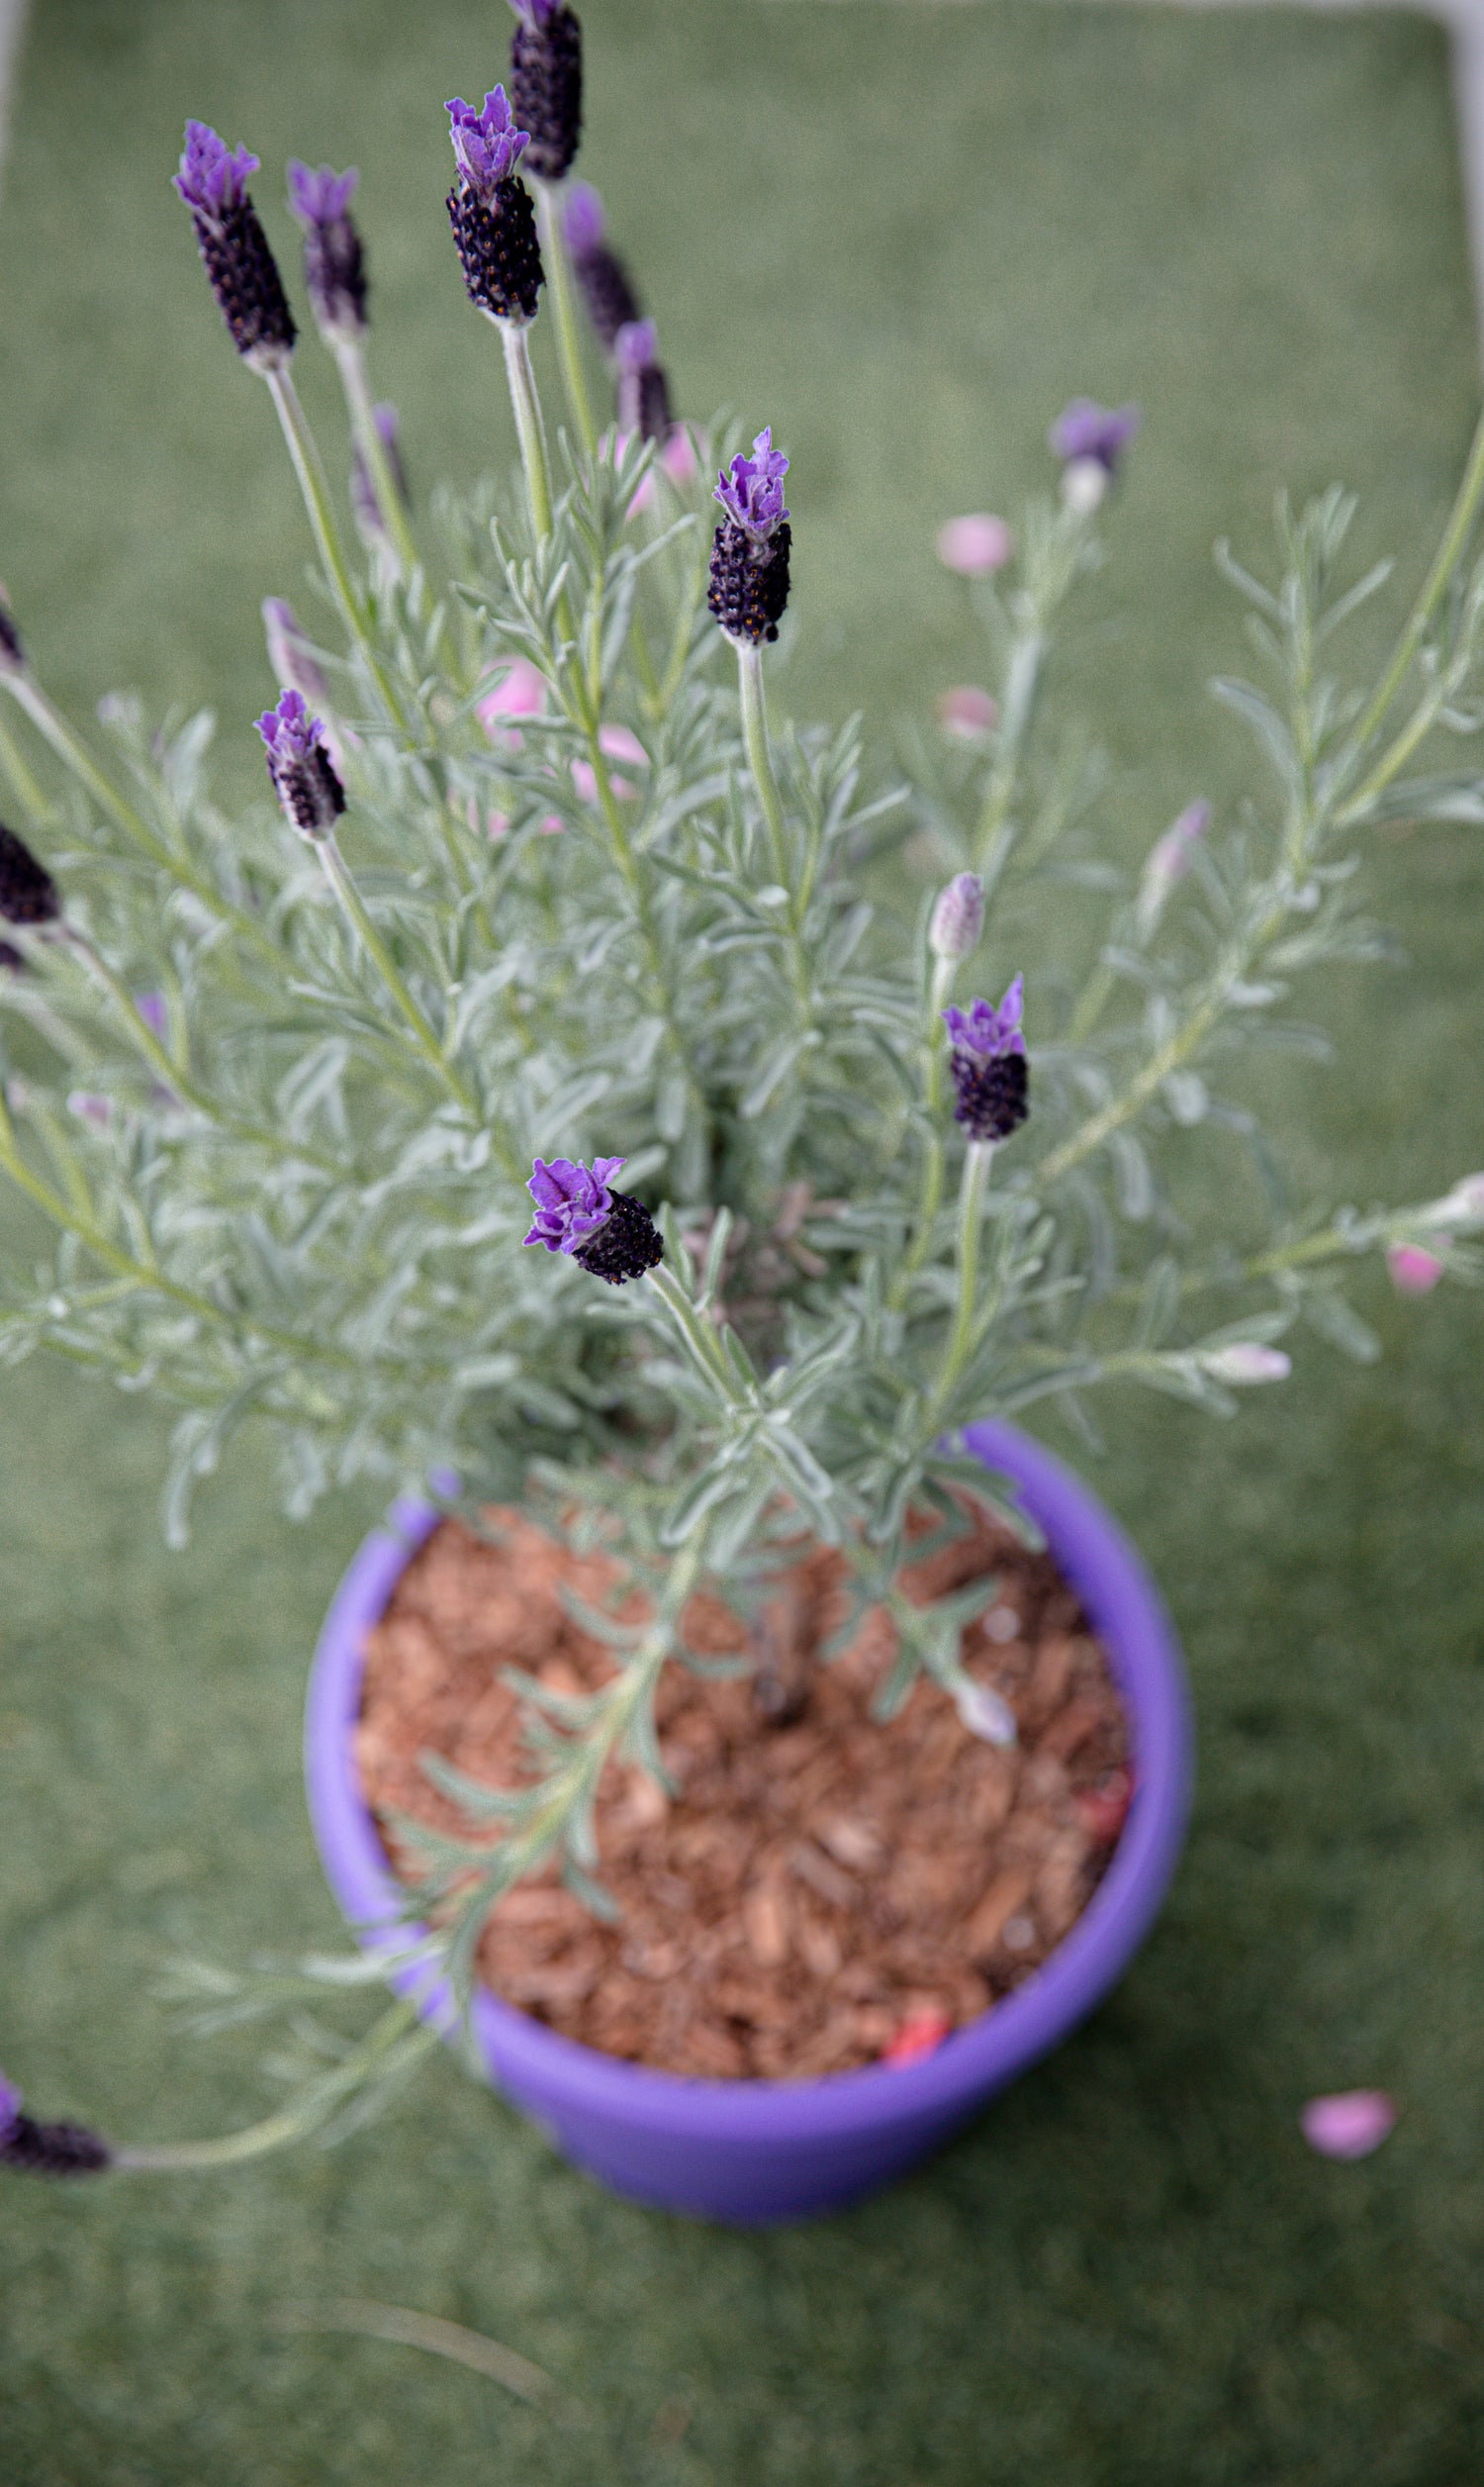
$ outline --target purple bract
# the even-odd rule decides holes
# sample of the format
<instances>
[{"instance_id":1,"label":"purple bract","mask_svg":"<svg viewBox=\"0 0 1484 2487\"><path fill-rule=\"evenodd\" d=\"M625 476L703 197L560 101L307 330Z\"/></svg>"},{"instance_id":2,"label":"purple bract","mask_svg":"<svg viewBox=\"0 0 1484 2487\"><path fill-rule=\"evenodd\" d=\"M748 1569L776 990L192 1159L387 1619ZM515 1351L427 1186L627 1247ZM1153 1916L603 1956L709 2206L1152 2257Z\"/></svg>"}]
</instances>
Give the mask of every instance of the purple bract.
<instances>
[{"instance_id":1,"label":"purple bract","mask_svg":"<svg viewBox=\"0 0 1484 2487\"><path fill-rule=\"evenodd\" d=\"M613 355L619 373L632 375L647 371L656 363L658 351L657 324L651 319L644 319L622 325L614 338Z\"/></svg>"},{"instance_id":2,"label":"purple bract","mask_svg":"<svg viewBox=\"0 0 1484 2487\"><path fill-rule=\"evenodd\" d=\"M1012 1055L1024 1055L1026 1050L1020 1025L1023 1009L1023 978L1015 977L997 1008L981 999L973 1000L967 1012L953 1004L942 1011L955 1051L972 1054L985 1061Z\"/></svg>"},{"instance_id":3,"label":"purple bract","mask_svg":"<svg viewBox=\"0 0 1484 2487\"><path fill-rule=\"evenodd\" d=\"M738 525L757 540L766 540L790 516L784 503L784 478L789 467L789 458L773 448L771 426L756 436L751 459L738 453L732 460L729 472L723 471L712 496Z\"/></svg>"},{"instance_id":4,"label":"purple bract","mask_svg":"<svg viewBox=\"0 0 1484 2487\"><path fill-rule=\"evenodd\" d=\"M288 164L289 202L293 213L305 228L330 225L344 218L359 181L359 173L355 167L337 175L327 164L315 169L295 159Z\"/></svg>"},{"instance_id":5,"label":"purple bract","mask_svg":"<svg viewBox=\"0 0 1484 2487\"><path fill-rule=\"evenodd\" d=\"M562 0L509 0L515 15L534 31L538 31L547 26L562 4Z\"/></svg>"},{"instance_id":6,"label":"purple bract","mask_svg":"<svg viewBox=\"0 0 1484 2487\"><path fill-rule=\"evenodd\" d=\"M1081 398L1070 401L1052 427L1048 436L1053 453L1067 464L1086 460L1099 464L1110 476L1116 472L1122 452L1142 427L1142 411L1134 403L1117 410L1105 409L1090 400Z\"/></svg>"},{"instance_id":7,"label":"purple bract","mask_svg":"<svg viewBox=\"0 0 1484 2487\"><path fill-rule=\"evenodd\" d=\"M308 762L324 739L325 729L321 720L311 715L302 694L293 688L283 692L275 709L265 713L255 721L266 746L271 763L290 764Z\"/></svg>"},{"instance_id":8,"label":"purple bract","mask_svg":"<svg viewBox=\"0 0 1484 2487\"><path fill-rule=\"evenodd\" d=\"M514 128L512 112L502 85L485 97L484 109L477 111L458 97L445 104L451 120L450 136L459 169L470 190L488 207L500 183L510 176L528 143L527 134Z\"/></svg>"},{"instance_id":9,"label":"purple bract","mask_svg":"<svg viewBox=\"0 0 1484 2487\"><path fill-rule=\"evenodd\" d=\"M536 1203L535 1223L523 1240L524 1245L543 1244L549 1251L575 1255L607 1221L613 1208L606 1181L623 1167L623 1158L595 1159L592 1168L560 1158L549 1165L537 1158L527 1188Z\"/></svg>"},{"instance_id":10,"label":"purple bract","mask_svg":"<svg viewBox=\"0 0 1484 2487\"><path fill-rule=\"evenodd\" d=\"M22 2107L22 2091L0 2072L0 2141L11 2130Z\"/></svg>"},{"instance_id":11,"label":"purple bract","mask_svg":"<svg viewBox=\"0 0 1484 2487\"><path fill-rule=\"evenodd\" d=\"M229 210L241 206L248 177L260 167L260 159L244 147L231 150L218 134L207 125L193 120L186 123L186 143L173 184L182 200L197 214L218 223Z\"/></svg>"}]
</instances>

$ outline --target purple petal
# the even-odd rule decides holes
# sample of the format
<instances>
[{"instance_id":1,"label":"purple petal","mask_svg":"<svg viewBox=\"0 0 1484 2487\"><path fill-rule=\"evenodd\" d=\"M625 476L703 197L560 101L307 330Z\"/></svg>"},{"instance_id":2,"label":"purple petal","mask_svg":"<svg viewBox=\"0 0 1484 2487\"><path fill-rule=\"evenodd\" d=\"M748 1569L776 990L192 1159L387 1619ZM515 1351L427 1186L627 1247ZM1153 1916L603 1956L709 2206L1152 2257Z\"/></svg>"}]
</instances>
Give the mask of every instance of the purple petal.
<instances>
[{"instance_id":1,"label":"purple petal","mask_svg":"<svg viewBox=\"0 0 1484 2487\"><path fill-rule=\"evenodd\" d=\"M306 228L332 224L343 218L360 180L358 170L353 167L338 175L327 164L315 169L295 159L288 164L289 202L293 213Z\"/></svg>"},{"instance_id":2,"label":"purple petal","mask_svg":"<svg viewBox=\"0 0 1484 2487\"><path fill-rule=\"evenodd\" d=\"M260 167L260 160L243 147L232 151L210 126L197 121L188 121L178 174L171 178L179 196L194 212L218 222L229 209L241 205L248 177Z\"/></svg>"},{"instance_id":3,"label":"purple petal","mask_svg":"<svg viewBox=\"0 0 1484 2487\"><path fill-rule=\"evenodd\" d=\"M576 181L567 194L564 215L564 232L569 248L577 258L589 255L603 243L604 233L604 218L601 195L592 185Z\"/></svg>"}]
</instances>

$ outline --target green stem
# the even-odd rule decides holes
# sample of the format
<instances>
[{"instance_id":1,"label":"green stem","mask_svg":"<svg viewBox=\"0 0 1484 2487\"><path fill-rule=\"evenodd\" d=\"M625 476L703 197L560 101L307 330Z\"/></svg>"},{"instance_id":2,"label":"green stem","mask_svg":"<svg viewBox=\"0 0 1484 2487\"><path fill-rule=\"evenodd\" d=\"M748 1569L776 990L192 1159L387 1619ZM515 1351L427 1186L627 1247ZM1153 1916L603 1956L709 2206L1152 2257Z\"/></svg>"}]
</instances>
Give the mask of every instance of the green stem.
<instances>
[{"instance_id":1,"label":"green stem","mask_svg":"<svg viewBox=\"0 0 1484 2487\"><path fill-rule=\"evenodd\" d=\"M401 705L380 656L369 639L365 614L348 569L340 541L323 462L287 366L271 369L265 374L295 470L316 544L346 626L359 651L388 713L399 724L405 723Z\"/></svg>"},{"instance_id":2,"label":"green stem","mask_svg":"<svg viewBox=\"0 0 1484 2487\"><path fill-rule=\"evenodd\" d=\"M386 941L370 915L333 834L315 839L316 848L327 881L360 941L381 976L418 1047L442 1085L472 1119L480 1118L475 1096L447 1058L432 1027L396 965Z\"/></svg>"},{"instance_id":3,"label":"green stem","mask_svg":"<svg viewBox=\"0 0 1484 2487\"><path fill-rule=\"evenodd\" d=\"M720 1338L714 1326L700 1315L672 1271L662 1263L646 1273L646 1282L660 1297L702 1367L715 1378L720 1393L730 1407L740 1407L738 1387Z\"/></svg>"},{"instance_id":4,"label":"green stem","mask_svg":"<svg viewBox=\"0 0 1484 2487\"><path fill-rule=\"evenodd\" d=\"M768 829L775 879L790 895L787 835L781 798L774 770L768 731L761 646L749 640L738 640L737 649L743 729L748 758Z\"/></svg>"},{"instance_id":5,"label":"green stem","mask_svg":"<svg viewBox=\"0 0 1484 2487\"><path fill-rule=\"evenodd\" d=\"M534 193L543 264L555 318L560 360L566 397L576 432L590 459L597 455L598 435L586 382L573 293L570 260L561 227L559 187L533 177L531 185Z\"/></svg>"},{"instance_id":6,"label":"green stem","mask_svg":"<svg viewBox=\"0 0 1484 2487\"><path fill-rule=\"evenodd\" d=\"M1481 415L1449 519L1433 563L1385 674L1353 730L1351 747L1358 752L1374 733L1395 698L1418 653L1434 614L1466 547L1484 493L1484 419Z\"/></svg>"},{"instance_id":7,"label":"green stem","mask_svg":"<svg viewBox=\"0 0 1484 2487\"><path fill-rule=\"evenodd\" d=\"M48 804L44 791L19 746L6 727L0 722L0 762L11 781L18 799L32 818L38 821L46 821L51 817L53 808Z\"/></svg>"},{"instance_id":8,"label":"green stem","mask_svg":"<svg viewBox=\"0 0 1484 2487\"><path fill-rule=\"evenodd\" d=\"M211 912L246 939L281 972L283 961L275 944L255 919L227 900L192 862L151 827L98 767L71 725L38 685L27 676L2 675L3 681L50 747L92 799L158 867L183 886L189 889Z\"/></svg>"},{"instance_id":9,"label":"green stem","mask_svg":"<svg viewBox=\"0 0 1484 2487\"><path fill-rule=\"evenodd\" d=\"M935 1434L974 1343L980 1236L984 1198L995 1142L972 1140L967 1150L961 1188L958 1250L959 1285L954 1321L928 1403L925 1426L929 1434Z\"/></svg>"},{"instance_id":10,"label":"green stem","mask_svg":"<svg viewBox=\"0 0 1484 2487\"><path fill-rule=\"evenodd\" d=\"M526 325L498 320L526 484L533 530L538 543L545 543L552 531L552 509L549 473L539 398L529 352L528 332Z\"/></svg>"},{"instance_id":11,"label":"green stem","mask_svg":"<svg viewBox=\"0 0 1484 2487\"><path fill-rule=\"evenodd\" d=\"M233 2134L203 2141L122 2147L114 2152L113 2165L124 2173L181 2172L232 2165L267 2153L302 2139L324 2122L333 2106L360 2086L394 2045L408 2037L409 2052L427 2053L439 2043L434 2029L413 2030L417 2008L400 2000L377 2022L364 2043L347 2061L316 2084L312 2108L289 2108Z\"/></svg>"},{"instance_id":12,"label":"green stem","mask_svg":"<svg viewBox=\"0 0 1484 2487\"><path fill-rule=\"evenodd\" d=\"M362 346L357 338L338 341L334 349L354 438L366 466L398 565L405 580L410 580L419 561L398 479L375 420L373 400Z\"/></svg>"},{"instance_id":13,"label":"green stem","mask_svg":"<svg viewBox=\"0 0 1484 2487\"><path fill-rule=\"evenodd\" d=\"M940 1016L953 978L954 962L937 958L930 981L922 1052L924 1110L928 1133L921 1186L912 1241L891 1283L888 1299L893 1310L902 1308L911 1281L929 1257L941 1207L946 1155L942 1129L945 1049L942 1040Z\"/></svg>"}]
</instances>

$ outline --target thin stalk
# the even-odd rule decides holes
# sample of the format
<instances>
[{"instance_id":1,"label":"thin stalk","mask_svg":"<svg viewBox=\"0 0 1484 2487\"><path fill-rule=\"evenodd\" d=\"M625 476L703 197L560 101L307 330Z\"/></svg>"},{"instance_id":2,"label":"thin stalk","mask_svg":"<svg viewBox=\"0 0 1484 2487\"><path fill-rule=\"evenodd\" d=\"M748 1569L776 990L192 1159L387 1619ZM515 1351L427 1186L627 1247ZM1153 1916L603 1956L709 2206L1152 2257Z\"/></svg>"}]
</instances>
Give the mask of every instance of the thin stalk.
<instances>
[{"instance_id":1,"label":"thin stalk","mask_svg":"<svg viewBox=\"0 0 1484 2487\"><path fill-rule=\"evenodd\" d=\"M1431 621L1467 544L1484 493L1484 418L1481 414L1458 491L1438 548L1386 671L1353 730L1352 748L1358 752L1374 732L1393 702L1418 653Z\"/></svg>"},{"instance_id":2,"label":"thin stalk","mask_svg":"<svg viewBox=\"0 0 1484 2487\"><path fill-rule=\"evenodd\" d=\"M941 1206L946 1156L942 1125L944 1105L944 1054L939 1017L954 974L954 962L937 959L930 983L923 1042L923 1089L928 1137L912 1241L892 1280L888 1299L893 1310L902 1307L911 1282L929 1256Z\"/></svg>"},{"instance_id":3,"label":"thin stalk","mask_svg":"<svg viewBox=\"0 0 1484 2487\"><path fill-rule=\"evenodd\" d=\"M737 1384L719 1336L714 1326L700 1315L672 1271L662 1263L645 1274L646 1282L663 1302L685 1337L698 1363L713 1376L723 1397L730 1406L740 1407Z\"/></svg>"},{"instance_id":4,"label":"thin stalk","mask_svg":"<svg viewBox=\"0 0 1484 2487\"><path fill-rule=\"evenodd\" d=\"M576 432L590 458L597 455L598 435L587 387L573 294L570 260L561 227L559 187L532 177L542 258L555 319L564 389Z\"/></svg>"},{"instance_id":5,"label":"thin stalk","mask_svg":"<svg viewBox=\"0 0 1484 2487\"><path fill-rule=\"evenodd\" d=\"M52 816L53 809L19 746L4 724L0 722L0 763L10 780L19 801L34 820L46 821Z\"/></svg>"},{"instance_id":6,"label":"thin stalk","mask_svg":"<svg viewBox=\"0 0 1484 2487\"><path fill-rule=\"evenodd\" d=\"M380 2019L354 2055L316 2084L312 2110L288 2108L233 2134L197 2142L120 2147L113 2154L113 2166L125 2173L180 2172L232 2165L267 2153L302 2139L324 2122L330 2109L360 2086L390 2050L401 2040L409 2057L429 2052L438 2042L435 2030L415 2030L416 2007L400 2000Z\"/></svg>"},{"instance_id":7,"label":"thin stalk","mask_svg":"<svg viewBox=\"0 0 1484 2487\"><path fill-rule=\"evenodd\" d=\"M543 544L552 532L552 508L549 471L539 398L529 351L527 326L497 319L504 349L509 388L517 430L534 535Z\"/></svg>"},{"instance_id":8,"label":"thin stalk","mask_svg":"<svg viewBox=\"0 0 1484 2487\"><path fill-rule=\"evenodd\" d=\"M194 894L210 911L249 941L281 972L282 961L278 948L256 920L222 895L185 854L167 842L143 817L98 767L73 727L36 682L27 676L0 676L46 741L91 798L158 867Z\"/></svg>"},{"instance_id":9,"label":"thin stalk","mask_svg":"<svg viewBox=\"0 0 1484 2487\"><path fill-rule=\"evenodd\" d=\"M925 1422L928 1432L935 1432L974 1344L980 1237L984 1198L995 1142L972 1140L967 1150L961 1188L958 1246L959 1283L954 1320L930 1397Z\"/></svg>"},{"instance_id":10,"label":"thin stalk","mask_svg":"<svg viewBox=\"0 0 1484 2487\"><path fill-rule=\"evenodd\" d=\"M362 347L358 339L345 339L337 342L334 349L354 438L367 468L402 577L409 581L420 560L392 462L375 421L372 395Z\"/></svg>"},{"instance_id":11,"label":"thin stalk","mask_svg":"<svg viewBox=\"0 0 1484 2487\"><path fill-rule=\"evenodd\" d=\"M749 762L767 825L776 881L786 890L790 890L787 838L782 803L773 764L767 721L761 646L749 640L738 640L737 650L743 728Z\"/></svg>"},{"instance_id":12,"label":"thin stalk","mask_svg":"<svg viewBox=\"0 0 1484 2487\"><path fill-rule=\"evenodd\" d=\"M326 879L353 929L377 969L419 1049L441 1083L472 1119L479 1119L478 1103L471 1090L448 1060L431 1025L397 967L386 941L369 913L333 834L315 839L316 849Z\"/></svg>"},{"instance_id":13,"label":"thin stalk","mask_svg":"<svg viewBox=\"0 0 1484 2487\"><path fill-rule=\"evenodd\" d=\"M390 716L399 723L406 723L400 702L380 656L369 638L365 614L344 558L323 462L287 366L271 369L265 374L295 470L316 544L344 621Z\"/></svg>"}]
</instances>

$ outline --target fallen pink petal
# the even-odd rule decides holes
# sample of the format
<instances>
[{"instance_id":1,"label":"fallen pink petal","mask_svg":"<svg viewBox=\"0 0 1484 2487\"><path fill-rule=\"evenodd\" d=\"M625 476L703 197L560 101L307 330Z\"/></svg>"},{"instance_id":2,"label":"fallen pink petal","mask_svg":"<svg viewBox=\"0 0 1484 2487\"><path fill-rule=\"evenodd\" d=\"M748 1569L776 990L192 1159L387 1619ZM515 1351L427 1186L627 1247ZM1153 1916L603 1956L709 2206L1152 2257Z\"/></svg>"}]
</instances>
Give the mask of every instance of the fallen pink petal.
<instances>
[{"instance_id":1,"label":"fallen pink petal","mask_svg":"<svg viewBox=\"0 0 1484 2487\"><path fill-rule=\"evenodd\" d=\"M1305 2139L1314 2151L1328 2157L1350 2161L1370 2154L1387 2139L1397 2121L1398 2107L1389 2094L1380 2090L1364 2089L1315 2096L1301 2110L1300 2125Z\"/></svg>"},{"instance_id":2,"label":"fallen pink petal","mask_svg":"<svg viewBox=\"0 0 1484 2487\"><path fill-rule=\"evenodd\" d=\"M1402 1294L1418 1296L1430 1293L1445 1274L1445 1264L1437 1254L1419 1245L1397 1244L1389 1247L1386 1253L1387 1268L1394 1286Z\"/></svg>"},{"instance_id":3,"label":"fallen pink petal","mask_svg":"<svg viewBox=\"0 0 1484 2487\"><path fill-rule=\"evenodd\" d=\"M1006 565L1014 553L1014 538L1008 524L998 516L980 513L962 516L947 522L936 536L937 556L948 567L968 577L987 577Z\"/></svg>"},{"instance_id":4,"label":"fallen pink petal","mask_svg":"<svg viewBox=\"0 0 1484 2487\"><path fill-rule=\"evenodd\" d=\"M989 692L977 686L966 685L950 689L941 695L937 708L939 721L944 731L966 739L980 739L992 732L998 720L998 704Z\"/></svg>"}]
</instances>

